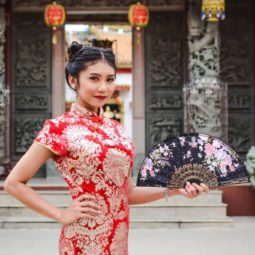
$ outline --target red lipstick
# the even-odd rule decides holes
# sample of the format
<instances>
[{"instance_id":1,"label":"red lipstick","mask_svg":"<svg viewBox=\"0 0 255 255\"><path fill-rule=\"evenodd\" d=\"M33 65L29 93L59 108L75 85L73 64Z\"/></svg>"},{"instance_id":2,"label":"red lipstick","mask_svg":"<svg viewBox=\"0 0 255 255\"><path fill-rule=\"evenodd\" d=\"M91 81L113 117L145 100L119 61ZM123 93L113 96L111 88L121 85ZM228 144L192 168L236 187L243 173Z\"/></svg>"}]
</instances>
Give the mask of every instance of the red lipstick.
<instances>
[{"instance_id":1,"label":"red lipstick","mask_svg":"<svg viewBox=\"0 0 255 255\"><path fill-rule=\"evenodd\" d=\"M104 100L108 98L105 96L96 96L94 97L100 100Z\"/></svg>"}]
</instances>

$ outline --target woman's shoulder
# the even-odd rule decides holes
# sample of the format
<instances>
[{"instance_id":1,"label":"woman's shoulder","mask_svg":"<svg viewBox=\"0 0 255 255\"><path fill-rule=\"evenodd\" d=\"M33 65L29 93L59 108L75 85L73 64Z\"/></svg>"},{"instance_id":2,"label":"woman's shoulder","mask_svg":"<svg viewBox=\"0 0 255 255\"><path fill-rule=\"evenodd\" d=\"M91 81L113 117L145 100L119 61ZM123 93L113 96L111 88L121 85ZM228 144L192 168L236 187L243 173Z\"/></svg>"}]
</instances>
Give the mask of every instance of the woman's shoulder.
<instances>
[{"instance_id":1,"label":"woman's shoulder","mask_svg":"<svg viewBox=\"0 0 255 255\"><path fill-rule=\"evenodd\" d=\"M115 128L121 136L129 137L128 133L126 129L123 124L116 120L112 119L108 119L111 126Z\"/></svg>"},{"instance_id":2,"label":"woman's shoulder","mask_svg":"<svg viewBox=\"0 0 255 255\"><path fill-rule=\"evenodd\" d=\"M69 113L70 112L65 112L65 113L61 115L54 118L50 118L45 120L44 125L44 126L48 126L51 130L54 130L59 129L59 130L64 128L72 122L73 122L73 120Z\"/></svg>"}]
</instances>

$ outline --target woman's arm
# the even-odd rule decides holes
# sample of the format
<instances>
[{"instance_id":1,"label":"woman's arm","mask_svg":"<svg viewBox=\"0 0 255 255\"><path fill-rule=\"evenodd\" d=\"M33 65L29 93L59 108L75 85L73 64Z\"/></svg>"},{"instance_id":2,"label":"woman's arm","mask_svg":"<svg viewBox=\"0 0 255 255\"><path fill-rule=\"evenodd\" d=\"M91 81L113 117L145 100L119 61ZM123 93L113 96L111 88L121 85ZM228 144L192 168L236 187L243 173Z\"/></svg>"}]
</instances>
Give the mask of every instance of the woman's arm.
<instances>
[{"instance_id":1,"label":"woman's arm","mask_svg":"<svg viewBox=\"0 0 255 255\"><path fill-rule=\"evenodd\" d=\"M15 197L25 205L43 215L53 219L63 224L67 224L72 222L82 217L94 218L94 214L98 213L99 206L92 202L94 197L88 194L80 196L76 201L65 210L62 210L49 203L40 196L30 187L26 184L35 174L42 165L50 158L54 157L54 153L45 147L35 143L33 143L29 149L25 154L14 167L9 175L5 181L4 186L5 191L6 191ZM85 202L82 200L91 200Z\"/></svg>"},{"instance_id":2,"label":"woman's arm","mask_svg":"<svg viewBox=\"0 0 255 255\"><path fill-rule=\"evenodd\" d=\"M134 187L132 183L132 178L133 177L129 176L128 187L129 188L128 195L129 204L139 204L151 202L160 199L164 198L166 195L171 196L177 195L181 195L185 196L189 198L193 198L199 195L200 193L209 191L208 187L204 184L196 185L198 184L190 184L188 181L184 189L169 189L167 194L165 194L166 188L156 187Z\"/></svg>"}]
</instances>

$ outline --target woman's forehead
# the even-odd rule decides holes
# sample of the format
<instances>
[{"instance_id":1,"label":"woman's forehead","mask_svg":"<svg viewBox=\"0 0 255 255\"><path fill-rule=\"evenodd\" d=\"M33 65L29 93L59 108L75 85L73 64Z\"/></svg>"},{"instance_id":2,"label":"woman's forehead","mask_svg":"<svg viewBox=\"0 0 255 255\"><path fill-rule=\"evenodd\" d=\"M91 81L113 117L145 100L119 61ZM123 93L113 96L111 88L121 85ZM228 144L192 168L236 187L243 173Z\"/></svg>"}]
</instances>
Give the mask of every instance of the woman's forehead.
<instances>
[{"instance_id":1,"label":"woman's forehead","mask_svg":"<svg viewBox=\"0 0 255 255\"><path fill-rule=\"evenodd\" d=\"M109 65L106 61L97 61L97 62L89 64L85 70L86 73L95 73L100 74L115 75L115 71L113 67Z\"/></svg>"}]
</instances>

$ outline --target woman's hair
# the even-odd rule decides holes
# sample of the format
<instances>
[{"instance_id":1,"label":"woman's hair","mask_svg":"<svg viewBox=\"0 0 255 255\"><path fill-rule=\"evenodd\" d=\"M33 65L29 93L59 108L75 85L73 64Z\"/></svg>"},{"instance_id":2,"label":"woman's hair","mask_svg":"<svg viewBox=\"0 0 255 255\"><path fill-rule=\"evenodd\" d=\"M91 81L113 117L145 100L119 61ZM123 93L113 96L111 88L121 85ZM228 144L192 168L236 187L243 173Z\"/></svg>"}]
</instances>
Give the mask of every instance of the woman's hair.
<instances>
[{"instance_id":1,"label":"woman's hair","mask_svg":"<svg viewBox=\"0 0 255 255\"><path fill-rule=\"evenodd\" d=\"M68 49L67 54L68 52L68 60L65 69L65 77L68 85L73 89L69 83L68 77L70 75L78 79L78 85L79 83L79 73L84 70L86 70L89 65L94 64L101 60L106 61L110 66L114 68L114 69L116 73L116 69L115 56L111 48L108 49L90 46L84 46L75 41L73 41Z\"/></svg>"}]
</instances>

